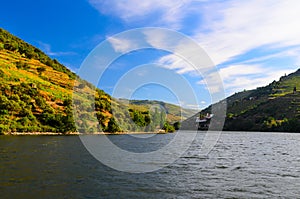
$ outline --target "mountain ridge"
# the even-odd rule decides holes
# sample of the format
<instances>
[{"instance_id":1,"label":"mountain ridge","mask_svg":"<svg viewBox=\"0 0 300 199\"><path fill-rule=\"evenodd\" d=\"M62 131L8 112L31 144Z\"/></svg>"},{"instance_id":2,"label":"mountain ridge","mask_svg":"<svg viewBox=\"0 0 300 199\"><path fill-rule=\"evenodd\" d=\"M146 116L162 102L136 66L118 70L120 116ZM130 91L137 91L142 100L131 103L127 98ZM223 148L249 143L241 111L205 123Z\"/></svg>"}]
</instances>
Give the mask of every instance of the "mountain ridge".
<instances>
[{"instance_id":1,"label":"mountain ridge","mask_svg":"<svg viewBox=\"0 0 300 199\"><path fill-rule=\"evenodd\" d=\"M192 126L198 125L195 122L197 117L201 114L211 113L212 106L227 103L227 111L223 130L228 131L260 131L293 132L300 132L300 91L299 93L300 85L300 68L298 70L291 74L282 76L278 81L274 81L266 86L265 86L250 90L246 90L236 93L217 103L206 108L187 120L183 124L183 128L189 129Z\"/></svg>"},{"instance_id":2,"label":"mountain ridge","mask_svg":"<svg viewBox=\"0 0 300 199\"><path fill-rule=\"evenodd\" d=\"M182 109L178 106L159 101L135 100L124 101L113 98L102 90L83 80L56 60L49 57L37 48L12 35L8 32L0 28L0 133L9 132L31 132L35 131L48 132L71 132L77 130L81 132L87 131L91 132L102 131L112 132L121 131L154 131L160 128L164 128L164 122L171 124L187 118L182 124L182 129L197 129L196 118L207 113L211 113L212 105L189 118L188 117L193 111ZM296 132L300 131L300 82L300 69L292 73L281 77L279 81L274 81L266 86L251 90L236 93L213 105L227 104L227 111L223 130L234 131L277 131ZM74 122L74 117L73 112L79 121ZM164 109L159 114L156 109ZM156 103L154 110L150 109ZM155 125L150 123L156 121ZM73 104L76 109L75 114Z\"/></svg>"},{"instance_id":3,"label":"mountain ridge","mask_svg":"<svg viewBox=\"0 0 300 199\"><path fill-rule=\"evenodd\" d=\"M5 30L0 28L0 133L15 132L60 132L64 133L77 131L82 132L93 132L104 131L108 132L125 131L154 131L159 128L163 128L164 123L166 122L171 124L183 119L176 114L174 110L164 113L149 110L149 106L146 104L139 105L131 103L127 105L113 98L102 90L82 79L55 59L52 59L39 49L14 36ZM156 123L151 124L151 120L155 120ZM165 103L170 108L171 104ZM181 108L177 106L177 112Z\"/></svg>"}]
</instances>

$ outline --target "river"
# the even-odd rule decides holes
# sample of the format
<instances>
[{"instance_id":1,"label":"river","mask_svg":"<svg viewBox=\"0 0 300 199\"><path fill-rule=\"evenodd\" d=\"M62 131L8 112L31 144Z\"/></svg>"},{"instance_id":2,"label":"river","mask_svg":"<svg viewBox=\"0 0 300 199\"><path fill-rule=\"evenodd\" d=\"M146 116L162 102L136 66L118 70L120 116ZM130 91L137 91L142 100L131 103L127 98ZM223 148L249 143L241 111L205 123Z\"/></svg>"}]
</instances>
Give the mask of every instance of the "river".
<instances>
[{"instance_id":1,"label":"river","mask_svg":"<svg viewBox=\"0 0 300 199\"><path fill-rule=\"evenodd\" d=\"M130 173L118 171L104 165L91 156L82 144L79 136L0 136L0 194L2 199L11 198L18 199L51 198L276 198L280 197L287 198L300 198L300 134L282 133L240 132L223 132L219 140L209 155L205 157L197 155L200 149L203 134L198 134L191 146L178 160L166 167L153 172L143 173ZM142 138L141 144L133 143L140 139L133 139L127 135L109 135L109 139L123 148L129 147L131 151L142 152L155 150L173 138L174 134L160 134L152 137L149 144Z\"/></svg>"}]
</instances>

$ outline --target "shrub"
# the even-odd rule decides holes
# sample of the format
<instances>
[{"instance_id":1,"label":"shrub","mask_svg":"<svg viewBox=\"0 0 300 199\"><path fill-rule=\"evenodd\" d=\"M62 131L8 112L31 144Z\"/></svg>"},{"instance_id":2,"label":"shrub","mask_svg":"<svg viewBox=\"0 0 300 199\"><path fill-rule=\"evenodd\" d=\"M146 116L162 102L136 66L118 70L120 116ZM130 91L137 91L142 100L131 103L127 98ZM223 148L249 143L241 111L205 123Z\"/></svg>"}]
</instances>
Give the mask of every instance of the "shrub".
<instances>
[{"instance_id":1,"label":"shrub","mask_svg":"<svg viewBox=\"0 0 300 199\"><path fill-rule=\"evenodd\" d=\"M39 67L38 66L37 71L39 74L40 75L47 70L46 69L45 67Z\"/></svg>"},{"instance_id":2,"label":"shrub","mask_svg":"<svg viewBox=\"0 0 300 199\"><path fill-rule=\"evenodd\" d=\"M0 50L3 50L4 48L4 44L2 43L0 43Z\"/></svg>"},{"instance_id":3,"label":"shrub","mask_svg":"<svg viewBox=\"0 0 300 199\"><path fill-rule=\"evenodd\" d=\"M6 125L0 124L0 134L3 134L10 131L8 130L10 129L8 125Z\"/></svg>"},{"instance_id":4,"label":"shrub","mask_svg":"<svg viewBox=\"0 0 300 199\"><path fill-rule=\"evenodd\" d=\"M173 125L175 129L175 130L179 130L181 125L180 122L175 122Z\"/></svg>"},{"instance_id":5,"label":"shrub","mask_svg":"<svg viewBox=\"0 0 300 199\"><path fill-rule=\"evenodd\" d=\"M16 62L15 64L18 69L28 69L29 67L29 65L27 63L20 61Z\"/></svg>"},{"instance_id":6,"label":"shrub","mask_svg":"<svg viewBox=\"0 0 300 199\"><path fill-rule=\"evenodd\" d=\"M165 130L165 132L174 132L175 130L174 126L171 125L167 122L165 122L163 126L163 130Z\"/></svg>"},{"instance_id":7,"label":"shrub","mask_svg":"<svg viewBox=\"0 0 300 199\"><path fill-rule=\"evenodd\" d=\"M0 69L0 78L4 78L5 76L5 75L4 71Z\"/></svg>"},{"instance_id":8,"label":"shrub","mask_svg":"<svg viewBox=\"0 0 300 199\"><path fill-rule=\"evenodd\" d=\"M113 133L118 132L122 131L121 130L116 121L113 117L112 117L108 123L108 125L105 131Z\"/></svg>"}]
</instances>

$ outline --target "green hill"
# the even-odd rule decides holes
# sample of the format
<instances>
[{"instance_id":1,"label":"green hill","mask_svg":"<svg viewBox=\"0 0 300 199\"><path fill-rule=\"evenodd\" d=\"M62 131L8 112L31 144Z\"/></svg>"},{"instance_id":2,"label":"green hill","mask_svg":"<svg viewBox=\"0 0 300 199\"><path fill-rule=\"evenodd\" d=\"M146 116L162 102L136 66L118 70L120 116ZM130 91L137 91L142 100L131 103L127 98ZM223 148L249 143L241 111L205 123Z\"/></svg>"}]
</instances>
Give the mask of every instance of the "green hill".
<instances>
[{"instance_id":1,"label":"green hill","mask_svg":"<svg viewBox=\"0 0 300 199\"><path fill-rule=\"evenodd\" d=\"M256 89L237 93L219 102L220 103L227 102L227 114L224 127L224 130L233 131L271 131L294 132L300 132L300 92L296 89L300 89L300 69L289 75L281 77L279 81L274 81L265 87L261 87ZM184 122L184 126L195 125L195 119L199 114L199 113ZM201 114L210 113L211 106L201 111ZM294 87L297 91L294 92Z\"/></svg>"},{"instance_id":2,"label":"green hill","mask_svg":"<svg viewBox=\"0 0 300 199\"><path fill-rule=\"evenodd\" d=\"M263 131L277 131L300 132L300 93L296 88L300 89L300 70L299 70L289 75L281 77L279 81L274 81L267 86L255 89L255 90L241 92L229 97L227 101L227 116L224 128L227 130L240 130ZM294 87L296 90L294 93Z\"/></svg>"},{"instance_id":3,"label":"green hill","mask_svg":"<svg viewBox=\"0 0 300 199\"><path fill-rule=\"evenodd\" d=\"M153 110L156 108L166 113L167 119L168 122L173 123L177 121L185 120L186 119L193 115L197 112L197 110L189 109L182 108L176 105L160 101L154 100L133 100L119 99L119 101L124 102L128 104L130 104L130 108L143 111L151 109Z\"/></svg>"},{"instance_id":4,"label":"green hill","mask_svg":"<svg viewBox=\"0 0 300 199\"><path fill-rule=\"evenodd\" d=\"M165 122L174 123L186 118L191 111L187 110L182 111L185 117L181 118L177 111L181 108L170 104L163 104L167 111L163 111L159 112L155 109L149 109L154 102L150 101L145 102L133 101L127 104L119 100L114 99L103 91L95 87L89 83L81 79L75 74L56 60L49 57L39 49L12 35L6 31L0 28L0 133L19 132L60 132L64 133L78 131L83 132L88 130L89 132L104 131L110 132L123 131L154 131L163 126ZM76 126L74 122L74 116L76 116Z\"/></svg>"},{"instance_id":5,"label":"green hill","mask_svg":"<svg viewBox=\"0 0 300 199\"><path fill-rule=\"evenodd\" d=\"M0 133L15 132L31 132L35 131L42 132L68 132L75 131L75 125L73 121L72 108L72 99L73 87L76 88L85 82L77 78L77 76L57 61L50 58L40 50L16 37L4 30L0 28L0 118ZM93 89L92 84L85 89Z\"/></svg>"},{"instance_id":6,"label":"green hill","mask_svg":"<svg viewBox=\"0 0 300 199\"><path fill-rule=\"evenodd\" d=\"M112 132L121 131L155 131L168 123L172 124L189 117L194 111L183 109L175 105L159 101L141 100L126 100L114 99L103 91L80 78L56 60L49 57L39 49L23 41L0 28L0 133L19 132L60 132L64 133L78 131L87 131L91 132L102 131ZM300 132L300 91L300 70L294 73L281 77L279 81L275 81L264 87L237 93L218 103L227 103L227 114L223 130L250 131L277 131ZM198 113L183 122L183 128L191 129L196 128L195 119L200 114ZM200 112L205 114L210 112L211 106ZM77 124L73 122L75 113Z\"/></svg>"}]
</instances>

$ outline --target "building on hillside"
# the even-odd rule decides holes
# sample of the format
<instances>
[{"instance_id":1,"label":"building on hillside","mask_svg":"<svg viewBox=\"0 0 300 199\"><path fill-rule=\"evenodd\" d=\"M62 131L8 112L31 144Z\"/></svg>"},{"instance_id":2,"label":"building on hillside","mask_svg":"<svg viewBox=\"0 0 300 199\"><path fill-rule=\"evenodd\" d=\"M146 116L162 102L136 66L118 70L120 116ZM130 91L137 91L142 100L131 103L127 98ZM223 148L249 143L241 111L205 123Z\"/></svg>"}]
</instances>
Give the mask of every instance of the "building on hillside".
<instances>
[{"instance_id":1,"label":"building on hillside","mask_svg":"<svg viewBox=\"0 0 300 199\"><path fill-rule=\"evenodd\" d=\"M205 116L200 113L200 116L198 117L196 117L196 121L194 122L198 123L198 130L208 130L211 119L214 115L209 113L208 112Z\"/></svg>"}]
</instances>

